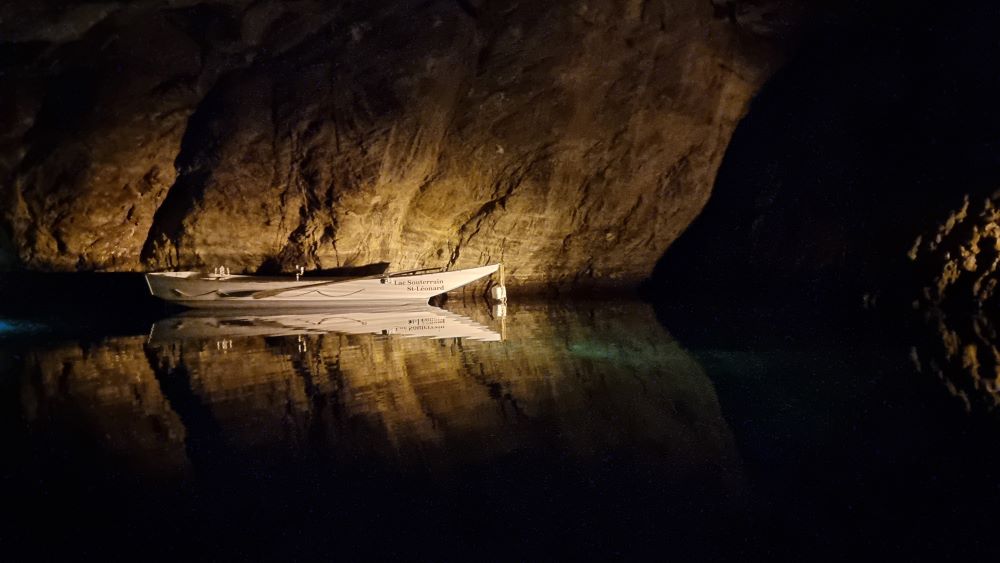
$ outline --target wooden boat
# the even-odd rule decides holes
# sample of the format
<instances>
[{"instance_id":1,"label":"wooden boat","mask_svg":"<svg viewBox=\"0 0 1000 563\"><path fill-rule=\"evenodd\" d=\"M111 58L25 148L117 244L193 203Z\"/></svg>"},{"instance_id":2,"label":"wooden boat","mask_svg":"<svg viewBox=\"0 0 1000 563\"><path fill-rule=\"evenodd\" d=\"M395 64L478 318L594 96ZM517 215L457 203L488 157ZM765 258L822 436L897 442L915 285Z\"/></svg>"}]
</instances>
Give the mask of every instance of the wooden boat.
<instances>
[{"instance_id":1,"label":"wooden boat","mask_svg":"<svg viewBox=\"0 0 1000 563\"><path fill-rule=\"evenodd\" d=\"M409 303L427 303L429 298L456 289L497 272L501 265L495 264L481 267L450 271L439 269L425 269L358 277L299 278L273 277L195 272L170 272L148 273L145 277L152 295L180 306L202 308L218 308L303 307L318 308L347 304L364 304L369 305Z\"/></svg>"},{"instance_id":2,"label":"wooden boat","mask_svg":"<svg viewBox=\"0 0 1000 563\"><path fill-rule=\"evenodd\" d=\"M432 339L455 338L486 342L501 341L501 334L468 317L425 304L411 302L391 306L375 307L347 305L319 311L298 309L292 310L270 309L266 311L238 311L228 309L224 311L192 310L157 321L150 329L149 344L164 344L186 340L214 340L264 336L268 337L333 333L352 334L371 334L404 338L423 338Z\"/></svg>"}]
</instances>

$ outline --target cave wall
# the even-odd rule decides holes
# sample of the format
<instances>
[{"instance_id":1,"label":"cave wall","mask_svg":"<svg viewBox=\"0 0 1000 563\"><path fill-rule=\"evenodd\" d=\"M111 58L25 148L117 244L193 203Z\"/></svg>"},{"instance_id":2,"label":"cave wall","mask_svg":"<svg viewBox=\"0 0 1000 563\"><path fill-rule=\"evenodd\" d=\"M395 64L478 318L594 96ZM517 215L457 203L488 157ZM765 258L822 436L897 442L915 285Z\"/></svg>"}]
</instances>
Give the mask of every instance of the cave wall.
<instances>
[{"instance_id":1,"label":"cave wall","mask_svg":"<svg viewBox=\"0 0 1000 563\"><path fill-rule=\"evenodd\" d=\"M955 257L943 252L921 252L915 261L907 257L920 235L926 243L969 196L975 215L1000 184L1000 153L995 149L1000 117L994 108L1000 92L1000 76L993 70L1000 53L995 34L1000 18L994 3L974 0L944 11L937 3L892 1L883 3L846 3L819 16L790 61L762 88L735 132L709 201L702 214L660 260L652 287L710 290L718 297L773 297L844 298L857 306L888 295L907 308Z\"/></svg>"},{"instance_id":2,"label":"cave wall","mask_svg":"<svg viewBox=\"0 0 1000 563\"><path fill-rule=\"evenodd\" d=\"M0 174L3 201L0 267L59 271L129 271L227 265L234 271L286 270L301 263L312 269L391 262L394 268L473 265L503 260L514 286L631 284L647 275L657 259L703 208L732 131L749 101L777 61L776 51L759 37L774 31L769 13L730 1L520 2L463 0L420 2L198 2L61 5L57 2L4 8L0 92Z\"/></svg>"}]
</instances>

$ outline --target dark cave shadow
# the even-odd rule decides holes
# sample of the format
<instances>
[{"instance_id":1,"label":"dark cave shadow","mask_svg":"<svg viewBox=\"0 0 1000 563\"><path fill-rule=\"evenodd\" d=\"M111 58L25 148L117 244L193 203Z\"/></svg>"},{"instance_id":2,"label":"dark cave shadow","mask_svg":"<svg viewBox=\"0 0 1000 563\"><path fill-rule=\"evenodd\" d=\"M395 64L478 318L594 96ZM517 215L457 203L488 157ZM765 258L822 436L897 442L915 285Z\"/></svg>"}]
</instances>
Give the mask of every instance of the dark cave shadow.
<instances>
[{"instance_id":1,"label":"dark cave shadow","mask_svg":"<svg viewBox=\"0 0 1000 563\"><path fill-rule=\"evenodd\" d=\"M735 131L722 162L710 198L701 214L659 259L645 288L647 295L710 294L718 299L778 301L792 296L823 302L838 299L860 300L864 294L896 289L912 291L912 269L906 256L917 235L960 206L964 194L985 198L1000 186L1000 115L991 110L1000 94L1000 74L984 72L982 61L1000 59L994 31L1000 24L1000 15L989 2L971 2L944 13L929 3L917 3L905 10L856 6L820 22L790 61L759 92Z\"/></svg>"}]
</instances>

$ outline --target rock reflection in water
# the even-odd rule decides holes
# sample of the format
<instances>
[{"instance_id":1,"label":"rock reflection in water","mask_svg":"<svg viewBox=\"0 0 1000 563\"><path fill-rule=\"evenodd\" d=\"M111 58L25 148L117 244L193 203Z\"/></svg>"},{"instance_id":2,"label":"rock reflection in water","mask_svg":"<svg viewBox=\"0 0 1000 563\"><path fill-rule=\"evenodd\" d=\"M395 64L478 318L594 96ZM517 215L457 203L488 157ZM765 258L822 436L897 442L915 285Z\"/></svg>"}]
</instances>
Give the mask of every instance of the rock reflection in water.
<instances>
[{"instance_id":1,"label":"rock reflection in water","mask_svg":"<svg viewBox=\"0 0 1000 563\"><path fill-rule=\"evenodd\" d=\"M918 335L917 342L911 349L911 360L918 372L931 374L941 380L948 392L960 400L967 412L993 412L1000 408L1000 338L996 327L987 315L979 313L958 313L951 315L935 306L923 312L924 330Z\"/></svg>"},{"instance_id":2,"label":"rock reflection in water","mask_svg":"<svg viewBox=\"0 0 1000 563\"><path fill-rule=\"evenodd\" d=\"M33 431L76 448L101 450L104 456L124 465L124 469L137 474L174 476L188 473L189 468L184 446L186 435L184 424L165 396L160 384L143 351L146 340L145 336L112 337L99 342L66 342L35 346L21 354L21 372L20 399L23 417ZM82 452L76 451L63 454L70 458Z\"/></svg>"},{"instance_id":3,"label":"rock reflection in water","mask_svg":"<svg viewBox=\"0 0 1000 563\"><path fill-rule=\"evenodd\" d=\"M569 307L523 305L511 308L502 342L499 323L484 306L451 312L427 308L390 315L283 318L184 316L158 321L148 337L114 337L95 342L36 347L26 357L22 372L22 403L31 426L55 433L70 427L92 434L116 455L147 471L174 474L215 464L212 456L281 460L321 455L339 462L446 471L459 465L488 463L514 451L558 451L581 465L601 463L601 452L625 449L656 461L662 480L694 478L732 485L738 481L738 460L712 385L699 365L660 327L647 305L630 302ZM423 322L439 328L420 332L436 338L400 338L399 331Z\"/></svg>"}]
</instances>

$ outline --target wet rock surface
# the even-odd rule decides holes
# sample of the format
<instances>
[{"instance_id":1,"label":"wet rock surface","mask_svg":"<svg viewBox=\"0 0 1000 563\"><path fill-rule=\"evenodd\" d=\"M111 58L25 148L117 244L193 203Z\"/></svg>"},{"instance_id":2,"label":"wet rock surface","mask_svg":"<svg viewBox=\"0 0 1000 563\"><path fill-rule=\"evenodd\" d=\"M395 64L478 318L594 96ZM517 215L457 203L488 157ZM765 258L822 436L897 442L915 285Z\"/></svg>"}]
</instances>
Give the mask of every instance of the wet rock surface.
<instances>
[{"instance_id":1,"label":"wet rock surface","mask_svg":"<svg viewBox=\"0 0 1000 563\"><path fill-rule=\"evenodd\" d=\"M444 265L458 267L503 260L513 285L617 285L638 282L704 206L732 129L776 59L758 36L774 34L757 11L705 0L677 2L243 2L112 3L69 8L58 3L5 8L1 95L0 174L3 202L0 262L4 267L64 271L212 267L223 262L234 271L275 271L301 264L314 269L389 261L398 269Z\"/></svg>"}]
</instances>

